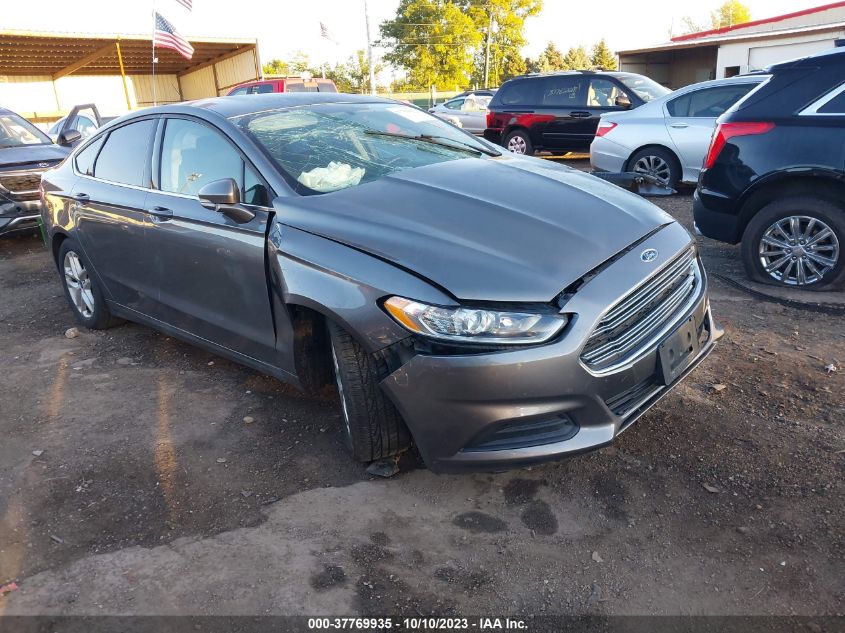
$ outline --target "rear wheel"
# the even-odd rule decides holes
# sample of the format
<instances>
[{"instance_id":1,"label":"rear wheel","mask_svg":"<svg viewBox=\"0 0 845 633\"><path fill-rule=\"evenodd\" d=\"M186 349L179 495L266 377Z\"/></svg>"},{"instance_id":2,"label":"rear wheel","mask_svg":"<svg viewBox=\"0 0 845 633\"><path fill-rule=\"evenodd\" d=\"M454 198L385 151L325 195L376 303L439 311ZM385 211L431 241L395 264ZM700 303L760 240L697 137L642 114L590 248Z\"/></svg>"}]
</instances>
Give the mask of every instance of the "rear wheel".
<instances>
[{"instance_id":1,"label":"rear wheel","mask_svg":"<svg viewBox=\"0 0 845 633\"><path fill-rule=\"evenodd\" d=\"M533 155L534 151L533 145L527 131L521 129L510 132L506 137L503 144L506 149L513 153L521 155Z\"/></svg>"},{"instance_id":2,"label":"rear wheel","mask_svg":"<svg viewBox=\"0 0 845 633\"><path fill-rule=\"evenodd\" d=\"M397 454L409 448L411 443L410 434L399 413L378 384L390 373L383 359L367 353L345 330L330 322L328 328L331 341L331 351L338 393L340 399L346 442L354 458L360 461L369 462Z\"/></svg>"},{"instance_id":3,"label":"rear wheel","mask_svg":"<svg viewBox=\"0 0 845 633\"><path fill-rule=\"evenodd\" d=\"M680 166L675 156L668 150L657 147L641 149L631 157L628 164L631 171L652 176L664 185L673 188L678 184L681 176Z\"/></svg>"},{"instance_id":4,"label":"rear wheel","mask_svg":"<svg viewBox=\"0 0 845 633\"><path fill-rule=\"evenodd\" d=\"M105 329L123 322L112 316L107 306L101 290L91 274L91 266L78 244L72 239L68 238L61 245L58 255L58 263L65 294L78 322L89 329Z\"/></svg>"},{"instance_id":5,"label":"rear wheel","mask_svg":"<svg viewBox=\"0 0 845 633\"><path fill-rule=\"evenodd\" d=\"M742 259L749 277L759 282L788 287L798 287L810 290L829 290L845 285L845 257L842 252L845 242L845 208L828 200L812 196L799 196L772 202L759 211L748 224L742 239Z\"/></svg>"}]
</instances>

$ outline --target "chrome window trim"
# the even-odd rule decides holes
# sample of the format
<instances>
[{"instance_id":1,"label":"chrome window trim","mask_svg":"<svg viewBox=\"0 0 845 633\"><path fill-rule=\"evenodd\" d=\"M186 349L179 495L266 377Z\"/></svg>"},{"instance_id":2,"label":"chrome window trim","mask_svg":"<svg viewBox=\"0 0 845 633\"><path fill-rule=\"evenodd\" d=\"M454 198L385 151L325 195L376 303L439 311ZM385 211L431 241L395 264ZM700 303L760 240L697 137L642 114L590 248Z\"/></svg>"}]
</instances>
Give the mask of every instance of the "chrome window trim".
<instances>
[{"instance_id":1,"label":"chrome window trim","mask_svg":"<svg viewBox=\"0 0 845 633\"><path fill-rule=\"evenodd\" d=\"M827 93L803 110L799 112L799 116L841 117L845 116L845 112L833 113L826 113L818 112L818 110L840 95L845 91L845 81L840 86Z\"/></svg>"}]
</instances>

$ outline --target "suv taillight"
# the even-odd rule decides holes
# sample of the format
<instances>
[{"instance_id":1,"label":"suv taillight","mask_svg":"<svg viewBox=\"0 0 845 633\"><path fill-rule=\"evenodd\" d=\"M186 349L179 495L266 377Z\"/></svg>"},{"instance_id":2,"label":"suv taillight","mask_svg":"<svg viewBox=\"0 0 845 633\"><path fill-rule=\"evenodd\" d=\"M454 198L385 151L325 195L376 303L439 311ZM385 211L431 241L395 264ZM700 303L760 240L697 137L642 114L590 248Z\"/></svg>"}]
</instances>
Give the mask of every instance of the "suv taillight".
<instances>
[{"instance_id":1,"label":"suv taillight","mask_svg":"<svg viewBox=\"0 0 845 633\"><path fill-rule=\"evenodd\" d=\"M771 122L726 122L718 124L712 137L710 146L704 162L704 169L708 169L712 167L728 140L732 137L765 134L774 128L775 124Z\"/></svg>"},{"instance_id":2,"label":"suv taillight","mask_svg":"<svg viewBox=\"0 0 845 633\"><path fill-rule=\"evenodd\" d=\"M487 111L486 118L486 124L488 128L493 128L494 118L495 117L494 112L488 109Z\"/></svg>"},{"instance_id":3,"label":"suv taillight","mask_svg":"<svg viewBox=\"0 0 845 633\"><path fill-rule=\"evenodd\" d=\"M606 121L600 121L595 135L597 138L602 137L606 135L615 128L618 124L614 122Z\"/></svg>"}]
</instances>

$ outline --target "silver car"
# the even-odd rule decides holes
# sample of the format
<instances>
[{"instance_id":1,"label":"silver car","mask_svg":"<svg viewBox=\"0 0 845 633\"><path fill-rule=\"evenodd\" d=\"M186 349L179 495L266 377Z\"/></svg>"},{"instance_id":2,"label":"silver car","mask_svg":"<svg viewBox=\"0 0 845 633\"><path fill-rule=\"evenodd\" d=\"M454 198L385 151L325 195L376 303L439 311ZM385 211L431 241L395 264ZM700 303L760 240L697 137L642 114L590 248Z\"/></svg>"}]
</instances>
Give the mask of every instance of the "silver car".
<instances>
[{"instance_id":1,"label":"silver car","mask_svg":"<svg viewBox=\"0 0 845 633\"><path fill-rule=\"evenodd\" d=\"M492 97L470 94L470 95L458 97L437 105L430 109L429 112L440 118L449 122L473 134L483 134L486 128L487 107Z\"/></svg>"},{"instance_id":2,"label":"silver car","mask_svg":"<svg viewBox=\"0 0 845 633\"><path fill-rule=\"evenodd\" d=\"M621 172L630 171L650 174L671 188L680 182L695 183L698 179L715 125L716 119L767 78L762 75L751 75L694 84L678 90L635 109L602 115L595 139L590 148L592 168L598 171Z\"/></svg>"}]
</instances>

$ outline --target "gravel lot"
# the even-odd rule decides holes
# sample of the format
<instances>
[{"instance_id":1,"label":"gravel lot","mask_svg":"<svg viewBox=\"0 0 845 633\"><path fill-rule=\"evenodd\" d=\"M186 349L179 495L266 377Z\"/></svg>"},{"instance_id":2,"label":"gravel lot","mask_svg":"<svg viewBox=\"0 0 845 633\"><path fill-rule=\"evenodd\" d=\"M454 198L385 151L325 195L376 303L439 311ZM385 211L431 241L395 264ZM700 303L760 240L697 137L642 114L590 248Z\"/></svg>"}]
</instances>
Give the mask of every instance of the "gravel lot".
<instances>
[{"instance_id":1,"label":"gravel lot","mask_svg":"<svg viewBox=\"0 0 845 633\"><path fill-rule=\"evenodd\" d=\"M18 588L0 599L0 614L586 614L837 614L845 600L843 476L845 365L844 315L791 307L740 291L715 275L739 276L736 249L702 240L715 314L728 333L711 357L679 388L608 448L563 462L496 475L434 476L410 459L401 473L390 480L374 479L343 453L334 393L313 400L264 376L134 324L66 339L64 331L74 325L55 270L37 236L0 239L0 586L15 580ZM690 227L689 193L657 202Z\"/></svg>"}]
</instances>

